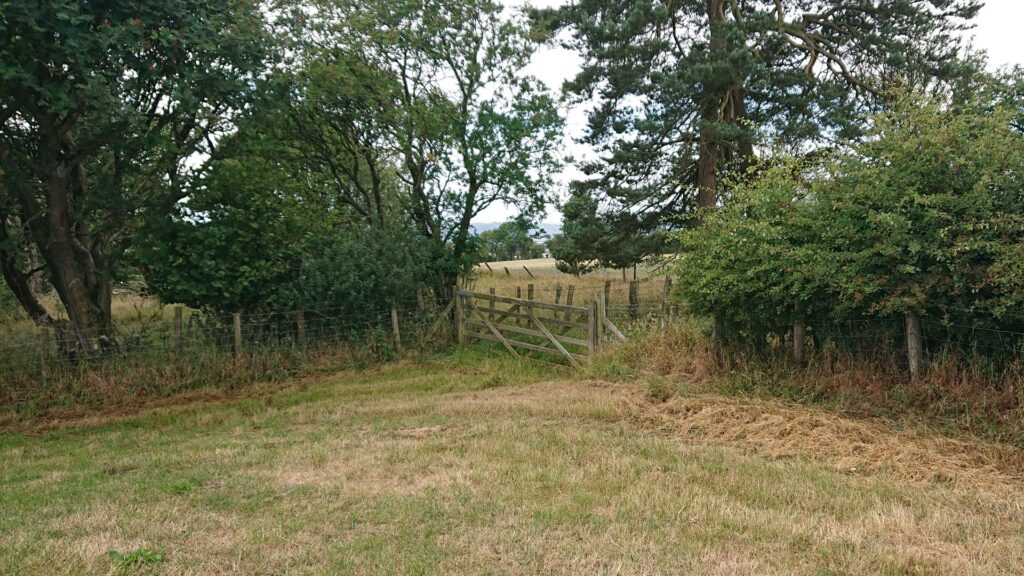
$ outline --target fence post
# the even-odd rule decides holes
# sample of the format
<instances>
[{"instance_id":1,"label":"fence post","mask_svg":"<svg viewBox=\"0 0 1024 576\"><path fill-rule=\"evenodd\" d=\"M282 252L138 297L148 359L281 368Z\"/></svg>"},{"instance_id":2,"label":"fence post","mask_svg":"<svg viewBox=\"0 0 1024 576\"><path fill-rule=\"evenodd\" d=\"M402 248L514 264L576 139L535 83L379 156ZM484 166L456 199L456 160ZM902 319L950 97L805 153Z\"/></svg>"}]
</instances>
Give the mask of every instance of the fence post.
<instances>
[{"instance_id":1,"label":"fence post","mask_svg":"<svg viewBox=\"0 0 1024 576\"><path fill-rule=\"evenodd\" d=\"M463 323L464 315L462 296L457 293L455 295L455 318L457 339L458 345L463 345L465 341L464 327Z\"/></svg>"},{"instance_id":2,"label":"fence post","mask_svg":"<svg viewBox=\"0 0 1024 576\"><path fill-rule=\"evenodd\" d=\"M604 284L604 313L606 317L608 313L608 308L610 301L610 294L612 282L611 280L606 280Z\"/></svg>"},{"instance_id":3,"label":"fence post","mask_svg":"<svg viewBox=\"0 0 1024 576\"><path fill-rule=\"evenodd\" d=\"M530 278L535 278L531 271L524 265L522 266L524 269L528 274L529 274Z\"/></svg>"},{"instance_id":4,"label":"fence post","mask_svg":"<svg viewBox=\"0 0 1024 576\"><path fill-rule=\"evenodd\" d=\"M662 338L665 337L667 329L669 308L668 305L668 301L671 290L672 280L670 276L666 275L664 285L661 301L661 323Z\"/></svg>"},{"instance_id":5,"label":"fence post","mask_svg":"<svg viewBox=\"0 0 1024 576\"><path fill-rule=\"evenodd\" d=\"M392 305L391 310L391 317L393 336L396 353L401 356L403 353L400 334L399 319L398 311L395 305Z\"/></svg>"},{"instance_id":6,"label":"fence post","mask_svg":"<svg viewBox=\"0 0 1024 576\"><path fill-rule=\"evenodd\" d=\"M534 298L534 286L531 282L531 284L528 284L527 291L527 299L529 300L533 300Z\"/></svg>"},{"instance_id":7,"label":"fence post","mask_svg":"<svg viewBox=\"0 0 1024 576\"><path fill-rule=\"evenodd\" d=\"M713 328L711 338L710 350L709 351L713 361L721 367L723 361L722 352L725 327L725 322L724 315L720 313L714 314Z\"/></svg>"},{"instance_id":8,"label":"fence post","mask_svg":"<svg viewBox=\"0 0 1024 576\"><path fill-rule=\"evenodd\" d=\"M493 298L489 300L489 310L488 319L493 322L495 318L496 300ZM489 292L492 297L496 295L496 288L492 287L489 290Z\"/></svg>"},{"instance_id":9,"label":"fence post","mask_svg":"<svg viewBox=\"0 0 1024 576\"><path fill-rule=\"evenodd\" d=\"M40 371L41 379L44 385L48 379L49 365L50 334L47 326L40 326L40 351Z\"/></svg>"},{"instance_id":10,"label":"fence post","mask_svg":"<svg viewBox=\"0 0 1024 576\"><path fill-rule=\"evenodd\" d=\"M639 297L639 282L636 280L631 280L629 287L629 310L630 318L634 321L638 319Z\"/></svg>"},{"instance_id":11,"label":"fence post","mask_svg":"<svg viewBox=\"0 0 1024 576\"><path fill-rule=\"evenodd\" d=\"M177 306L174 311L173 330L174 331L175 347L176 354L180 357L183 349L183 306Z\"/></svg>"},{"instance_id":12,"label":"fence post","mask_svg":"<svg viewBox=\"0 0 1024 576\"><path fill-rule=\"evenodd\" d=\"M515 297L518 299L522 299L522 290L521 286L516 286ZM516 326L522 326L523 322L522 318L517 317L516 322ZM522 310L519 311L522 312Z\"/></svg>"},{"instance_id":13,"label":"fence post","mask_svg":"<svg viewBox=\"0 0 1024 576\"><path fill-rule=\"evenodd\" d=\"M511 275L511 274L508 267L504 267L504 269L506 273L506 275L510 277Z\"/></svg>"},{"instance_id":14,"label":"fence post","mask_svg":"<svg viewBox=\"0 0 1024 576\"><path fill-rule=\"evenodd\" d=\"M234 355L236 358L240 358L242 354L242 332L241 313L233 313L234 341Z\"/></svg>"},{"instance_id":15,"label":"fence post","mask_svg":"<svg viewBox=\"0 0 1024 576\"><path fill-rule=\"evenodd\" d=\"M297 337L300 347L305 348L306 344L306 326L304 305L300 304L297 308L296 313Z\"/></svg>"},{"instance_id":16,"label":"fence post","mask_svg":"<svg viewBox=\"0 0 1024 576\"><path fill-rule=\"evenodd\" d=\"M905 319L906 327L907 359L912 379L916 380L920 377L923 370L924 360L924 348L920 317L913 314L907 314Z\"/></svg>"},{"instance_id":17,"label":"fence post","mask_svg":"<svg viewBox=\"0 0 1024 576\"><path fill-rule=\"evenodd\" d=\"M417 289L416 294L418 310L422 312L426 310L426 304L422 289Z\"/></svg>"},{"instance_id":18,"label":"fence post","mask_svg":"<svg viewBox=\"0 0 1024 576\"><path fill-rule=\"evenodd\" d=\"M795 314L796 316L793 328L793 356L794 360L798 365L804 363L805 341L806 337L805 314L805 305L802 301L795 305Z\"/></svg>"},{"instance_id":19,"label":"fence post","mask_svg":"<svg viewBox=\"0 0 1024 576\"><path fill-rule=\"evenodd\" d=\"M588 320L588 359L591 364L599 348L597 325L598 317L598 304L596 299L589 303L587 316Z\"/></svg>"},{"instance_id":20,"label":"fence post","mask_svg":"<svg viewBox=\"0 0 1024 576\"><path fill-rule=\"evenodd\" d=\"M566 306L573 306L573 301L575 286L573 285L569 285L567 290L566 301ZM572 311L566 311L565 318L568 322L572 320Z\"/></svg>"},{"instance_id":21,"label":"fence post","mask_svg":"<svg viewBox=\"0 0 1024 576\"><path fill-rule=\"evenodd\" d=\"M562 289L562 287L559 283L555 288L555 304L559 304L561 299Z\"/></svg>"},{"instance_id":22,"label":"fence post","mask_svg":"<svg viewBox=\"0 0 1024 576\"><path fill-rule=\"evenodd\" d=\"M606 303L603 294L599 292L597 298L597 307L596 340L598 353L602 349L604 340L604 322L606 315Z\"/></svg>"}]
</instances>

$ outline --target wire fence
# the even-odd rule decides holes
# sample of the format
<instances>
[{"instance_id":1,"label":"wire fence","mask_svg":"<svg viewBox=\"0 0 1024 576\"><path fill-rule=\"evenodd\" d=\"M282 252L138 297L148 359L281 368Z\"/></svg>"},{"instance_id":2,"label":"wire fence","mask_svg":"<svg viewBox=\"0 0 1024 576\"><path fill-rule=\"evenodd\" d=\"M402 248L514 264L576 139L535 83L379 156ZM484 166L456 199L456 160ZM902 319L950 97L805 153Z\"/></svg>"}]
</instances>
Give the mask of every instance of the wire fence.
<instances>
[{"instance_id":1,"label":"wire fence","mask_svg":"<svg viewBox=\"0 0 1024 576\"><path fill-rule=\"evenodd\" d=\"M46 406L61 402L125 394L168 395L187 389L209 386L228 388L254 381L286 378L317 369L329 370L391 359L410 352L442 349L456 340L451 297L421 297L386 307L354 313L351 306L322 306L240 314L215 314L176 307L138 314L131 322L122 322L109 342L99 342L94 350L84 350L65 323L0 333L0 406ZM569 282L545 285L530 283L495 286L466 286L480 293L584 307L598 299L605 304L604 315L631 338L657 330L679 320L692 321L671 296L671 278L664 277L622 282L606 280L579 285ZM954 355L982 362L996 372L1024 361L1024 317L1011 314L994 315L976 311L958 311L921 317L921 330L926 356ZM837 351L857 357L903 361L907 347L906 326L902 317L810 321L806 327L807 354ZM763 354L788 354L793 346L791 329L764 334L734 334L733 346Z\"/></svg>"},{"instance_id":2,"label":"wire fence","mask_svg":"<svg viewBox=\"0 0 1024 576\"><path fill-rule=\"evenodd\" d=\"M124 322L113 336L102 338L74 331L66 322L57 321L49 325L6 334L0 342L0 406L29 409L68 402L95 401L120 394L169 395L186 389L210 386L227 389L247 382L285 378L316 369L335 369L390 359L414 351L436 350L452 340L452 330L445 306L421 299L378 310L363 311L354 316L350 306L303 308L297 306L294 310L245 314L215 314L175 307L169 318L165 309L142 321ZM89 350L82 345L83 339L92 346Z\"/></svg>"}]
</instances>

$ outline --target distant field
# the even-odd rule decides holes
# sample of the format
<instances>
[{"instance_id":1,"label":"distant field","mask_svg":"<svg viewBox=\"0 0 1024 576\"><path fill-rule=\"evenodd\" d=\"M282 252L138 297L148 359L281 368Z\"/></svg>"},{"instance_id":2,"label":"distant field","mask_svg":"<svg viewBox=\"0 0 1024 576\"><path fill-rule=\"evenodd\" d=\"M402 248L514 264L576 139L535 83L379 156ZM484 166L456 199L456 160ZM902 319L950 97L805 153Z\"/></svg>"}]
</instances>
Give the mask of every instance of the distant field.
<instances>
[{"instance_id":1,"label":"distant field","mask_svg":"<svg viewBox=\"0 0 1024 576\"><path fill-rule=\"evenodd\" d=\"M633 269L600 269L588 274L578 277L562 273L555 267L555 260L551 258L492 262L476 266L470 288L486 293L492 287L501 295L514 296L517 287L525 297L529 285L533 285L537 300L554 300L557 287L561 287L563 296L569 285L574 287L576 303L586 302L604 289L606 283L610 283L610 305L625 305L628 301L629 284L633 279ZM649 307L659 305L664 292L666 269L663 265L654 267L643 265L637 267L636 277L640 285L641 305Z\"/></svg>"},{"instance_id":2,"label":"distant field","mask_svg":"<svg viewBox=\"0 0 1024 576\"><path fill-rule=\"evenodd\" d=\"M97 416L91 420L0 434L0 573L22 576L108 574L212 575L217 574L422 574L965 575L1024 574L1024 485L994 457L990 446L887 430L884 426L776 403L705 397L652 401L638 385L579 379L472 348L456 355L316 379L230 401L176 405L127 416Z\"/></svg>"}]
</instances>

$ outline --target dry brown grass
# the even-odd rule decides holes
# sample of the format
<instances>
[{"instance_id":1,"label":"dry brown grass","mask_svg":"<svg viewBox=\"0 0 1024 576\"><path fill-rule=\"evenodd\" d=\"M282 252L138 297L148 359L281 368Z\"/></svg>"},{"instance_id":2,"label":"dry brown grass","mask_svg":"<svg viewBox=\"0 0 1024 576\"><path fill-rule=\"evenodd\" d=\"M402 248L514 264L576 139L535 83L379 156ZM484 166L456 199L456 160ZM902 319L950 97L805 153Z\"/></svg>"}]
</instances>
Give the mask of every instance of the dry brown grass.
<instances>
[{"instance_id":1,"label":"dry brown grass","mask_svg":"<svg viewBox=\"0 0 1024 576\"><path fill-rule=\"evenodd\" d=\"M628 303L629 282L633 280L632 269L627 270L624 277L622 270L600 269L592 273L577 277L561 273L555 268L553 259L530 260L488 263L491 270L482 265L477 266L467 288L485 293L493 287L499 295L514 296L518 287L525 299L530 284L534 285L537 300L554 301L556 288L561 286L563 303L569 285L575 286L574 304L581 305L596 297L599 292L603 292L606 280L611 282L609 304L623 306ZM663 267L640 266L637 270L637 279L640 283L640 301L642 306L659 305L664 291L665 271ZM524 264L534 276L531 276L524 268ZM505 273L506 266L511 274Z\"/></svg>"},{"instance_id":2,"label":"dry brown grass","mask_svg":"<svg viewBox=\"0 0 1024 576\"><path fill-rule=\"evenodd\" d=\"M648 383L654 396L665 399L677 394L692 396L710 394L768 399L775 398L827 408L830 412L885 420L910 429L941 429L948 433L1024 447L1024 369L1008 369L997 378L969 362L946 356L933 358L924 377L912 383L896 356L898 352L869 359L834 353L815 354L805 366L796 366L776 350L763 357L740 351L727 351L725 364L719 367L708 354L707 327L684 319L661 332L644 335L603 360L608 364L622 363Z\"/></svg>"},{"instance_id":3,"label":"dry brown grass","mask_svg":"<svg viewBox=\"0 0 1024 576\"><path fill-rule=\"evenodd\" d=\"M739 401L703 396L655 401L637 384L553 379L529 365L471 355L454 362L406 363L365 374L348 373L258 399L170 407L116 422L30 436L0 436L0 508L0 574L113 574L107 550L159 549L165 561L124 572L174 575L241 574L707 574L715 575L868 574L970 575L1024 574L1024 499L1021 481L997 459L1003 448L887 429L884 425L771 402Z\"/></svg>"}]
</instances>

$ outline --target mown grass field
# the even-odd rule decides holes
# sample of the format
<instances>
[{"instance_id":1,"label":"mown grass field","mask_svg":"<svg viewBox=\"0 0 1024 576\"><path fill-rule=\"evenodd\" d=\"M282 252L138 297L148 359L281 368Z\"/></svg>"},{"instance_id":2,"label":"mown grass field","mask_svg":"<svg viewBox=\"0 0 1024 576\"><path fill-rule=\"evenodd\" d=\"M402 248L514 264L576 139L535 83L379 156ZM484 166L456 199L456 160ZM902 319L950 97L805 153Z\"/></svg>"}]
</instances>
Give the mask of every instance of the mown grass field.
<instances>
[{"instance_id":1,"label":"mown grass field","mask_svg":"<svg viewBox=\"0 0 1024 576\"><path fill-rule=\"evenodd\" d=\"M661 402L638 383L598 380L599 372L575 376L473 348L448 355L411 360L367 372L350 372L298 381L279 389L257 388L243 398L175 404L137 414L97 416L89 420L44 423L0 435L0 574L809 574L1024 574L1024 484L1014 469L988 457L997 447L896 430L810 409L757 400L738 401L703 394Z\"/></svg>"}]
</instances>

